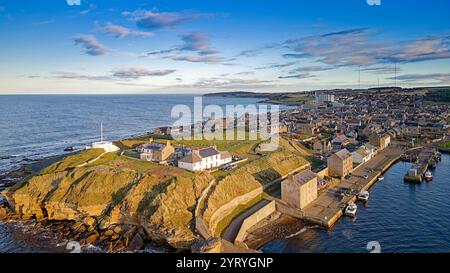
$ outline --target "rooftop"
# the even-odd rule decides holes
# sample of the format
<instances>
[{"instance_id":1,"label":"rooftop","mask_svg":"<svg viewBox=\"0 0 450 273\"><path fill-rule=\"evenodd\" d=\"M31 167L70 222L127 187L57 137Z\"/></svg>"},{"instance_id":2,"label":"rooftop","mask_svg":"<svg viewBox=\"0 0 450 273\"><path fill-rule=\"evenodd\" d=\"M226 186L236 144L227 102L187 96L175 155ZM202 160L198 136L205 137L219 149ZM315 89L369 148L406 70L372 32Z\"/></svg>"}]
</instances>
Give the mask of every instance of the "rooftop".
<instances>
[{"instance_id":1,"label":"rooftop","mask_svg":"<svg viewBox=\"0 0 450 273\"><path fill-rule=\"evenodd\" d=\"M293 182L302 185L307 183L313 179L316 178L316 174L310 170L305 170L293 176L292 175Z\"/></svg>"},{"instance_id":2,"label":"rooftop","mask_svg":"<svg viewBox=\"0 0 450 273\"><path fill-rule=\"evenodd\" d=\"M351 153L346 149L343 149L338 152L334 154L342 160L344 160L350 157L352 157Z\"/></svg>"}]
</instances>

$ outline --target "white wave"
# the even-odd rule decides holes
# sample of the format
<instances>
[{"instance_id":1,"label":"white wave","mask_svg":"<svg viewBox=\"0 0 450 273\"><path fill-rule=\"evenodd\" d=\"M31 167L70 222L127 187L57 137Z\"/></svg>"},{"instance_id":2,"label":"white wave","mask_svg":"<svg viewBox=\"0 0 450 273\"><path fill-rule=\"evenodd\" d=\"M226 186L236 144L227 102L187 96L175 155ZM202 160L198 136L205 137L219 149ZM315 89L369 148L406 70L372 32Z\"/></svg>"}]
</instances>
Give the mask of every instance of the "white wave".
<instances>
[{"instance_id":1,"label":"white wave","mask_svg":"<svg viewBox=\"0 0 450 273\"><path fill-rule=\"evenodd\" d=\"M301 234L305 232L310 229L314 229L318 227L316 226L307 226L303 228L299 231L284 238L288 239L296 237Z\"/></svg>"}]
</instances>

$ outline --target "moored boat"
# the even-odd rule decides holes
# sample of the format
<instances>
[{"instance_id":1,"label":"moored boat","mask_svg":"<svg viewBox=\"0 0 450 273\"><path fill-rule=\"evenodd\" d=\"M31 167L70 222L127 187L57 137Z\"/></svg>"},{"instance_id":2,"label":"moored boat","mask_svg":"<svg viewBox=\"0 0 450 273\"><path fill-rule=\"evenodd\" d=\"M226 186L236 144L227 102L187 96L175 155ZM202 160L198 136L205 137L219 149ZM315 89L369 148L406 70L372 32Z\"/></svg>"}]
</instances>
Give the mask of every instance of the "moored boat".
<instances>
[{"instance_id":1,"label":"moored boat","mask_svg":"<svg viewBox=\"0 0 450 273\"><path fill-rule=\"evenodd\" d=\"M369 198L370 195L368 191L362 190L364 191L361 191L358 195L358 200L363 202L367 202Z\"/></svg>"},{"instance_id":2,"label":"moored boat","mask_svg":"<svg viewBox=\"0 0 450 273\"><path fill-rule=\"evenodd\" d=\"M68 146L64 148L65 153L66 152L70 152L74 151L74 148L72 146Z\"/></svg>"},{"instance_id":3,"label":"moored boat","mask_svg":"<svg viewBox=\"0 0 450 273\"><path fill-rule=\"evenodd\" d=\"M357 210L357 206L354 202L348 204L345 210L345 215L349 216L350 217L355 217L356 215Z\"/></svg>"},{"instance_id":4,"label":"moored boat","mask_svg":"<svg viewBox=\"0 0 450 273\"><path fill-rule=\"evenodd\" d=\"M433 180L433 176L431 172L429 171L427 171L424 175L424 179L428 182L432 181Z\"/></svg>"},{"instance_id":5,"label":"moored boat","mask_svg":"<svg viewBox=\"0 0 450 273\"><path fill-rule=\"evenodd\" d=\"M380 176L379 178L378 176L378 181L383 181L384 180L384 176Z\"/></svg>"}]
</instances>

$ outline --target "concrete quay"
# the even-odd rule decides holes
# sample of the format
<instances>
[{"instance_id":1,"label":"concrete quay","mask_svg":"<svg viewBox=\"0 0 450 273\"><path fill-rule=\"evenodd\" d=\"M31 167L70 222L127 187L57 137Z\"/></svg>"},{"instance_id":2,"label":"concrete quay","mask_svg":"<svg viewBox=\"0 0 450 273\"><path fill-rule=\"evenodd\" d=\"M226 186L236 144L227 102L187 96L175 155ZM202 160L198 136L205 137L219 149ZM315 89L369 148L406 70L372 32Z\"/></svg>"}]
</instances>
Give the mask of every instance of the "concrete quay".
<instances>
[{"instance_id":1,"label":"concrete quay","mask_svg":"<svg viewBox=\"0 0 450 273\"><path fill-rule=\"evenodd\" d=\"M304 216L301 218L306 222L321 226L327 228L331 228L344 214L344 210L347 204L356 201L357 197L356 195L342 197L338 196L341 189L346 188L353 190L354 192L358 192L362 190L369 190L378 180L378 178L400 159L405 150L395 147L390 147L377 154L374 158L363 164L353 171L351 179L345 179L338 185L325 191L312 203L303 210ZM365 175L369 175L367 179L364 178Z\"/></svg>"},{"instance_id":2,"label":"concrete quay","mask_svg":"<svg viewBox=\"0 0 450 273\"><path fill-rule=\"evenodd\" d=\"M416 163L415 163L411 169L417 170L415 175L411 175L408 173L404 176L404 180L407 182L416 183L422 183L425 174L428 170L430 165L433 160L436 160L436 153L437 155L435 148L429 147L424 147L418 156Z\"/></svg>"}]
</instances>

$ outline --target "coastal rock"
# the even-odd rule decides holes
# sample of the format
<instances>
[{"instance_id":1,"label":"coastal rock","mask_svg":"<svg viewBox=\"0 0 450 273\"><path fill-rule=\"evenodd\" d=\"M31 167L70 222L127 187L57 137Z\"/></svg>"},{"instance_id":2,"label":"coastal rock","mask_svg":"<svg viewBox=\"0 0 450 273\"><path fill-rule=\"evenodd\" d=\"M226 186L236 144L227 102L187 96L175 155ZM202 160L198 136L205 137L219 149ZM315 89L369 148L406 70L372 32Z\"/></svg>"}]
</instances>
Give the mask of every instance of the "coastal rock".
<instances>
[{"instance_id":1,"label":"coastal rock","mask_svg":"<svg viewBox=\"0 0 450 273\"><path fill-rule=\"evenodd\" d=\"M10 209L2 205L0 205L0 220L4 220L8 218L9 218L11 211Z\"/></svg>"},{"instance_id":2,"label":"coastal rock","mask_svg":"<svg viewBox=\"0 0 450 273\"><path fill-rule=\"evenodd\" d=\"M34 218L50 222L61 221L72 221L70 229L58 228L65 237L89 238L96 230L105 232L97 238L96 242L121 241L127 247L133 242L132 248L139 248L141 240L150 239L162 244L168 244L174 247L188 248L196 239L193 223L194 219L194 209L199 196L213 178L209 173L193 174L179 169L149 165L153 169L143 172L139 169L134 169L130 162L122 159L112 160L102 165L86 167L73 167L81 162L69 156L62 161L58 162L36 175L5 191L5 198L15 214L19 215L26 219Z\"/></svg>"},{"instance_id":3,"label":"coastal rock","mask_svg":"<svg viewBox=\"0 0 450 273\"><path fill-rule=\"evenodd\" d=\"M144 241L141 236L140 234L136 234L130 242L128 246L127 247L127 251L136 251L142 249L142 248L144 245Z\"/></svg>"},{"instance_id":4,"label":"coastal rock","mask_svg":"<svg viewBox=\"0 0 450 273\"><path fill-rule=\"evenodd\" d=\"M87 244L94 244L99 238L99 237L98 233L96 233L92 235L87 238L86 241Z\"/></svg>"},{"instance_id":5,"label":"coastal rock","mask_svg":"<svg viewBox=\"0 0 450 273\"><path fill-rule=\"evenodd\" d=\"M111 237L115 234L113 230L108 230L106 231L105 231L104 235L107 237Z\"/></svg>"},{"instance_id":6,"label":"coastal rock","mask_svg":"<svg viewBox=\"0 0 450 273\"><path fill-rule=\"evenodd\" d=\"M95 226L96 224L96 219L92 217L85 217L83 220L83 222L86 226L91 227Z\"/></svg>"},{"instance_id":7,"label":"coastal rock","mask_svg":"<svg viewBox=\"0 0 450 273\"><path fill-rule=\"evenodd\" d=\"M122 234L123 230L120 226L116 226L114 229L114 232L119 235Z\"/></svg>"}]
</instances>

